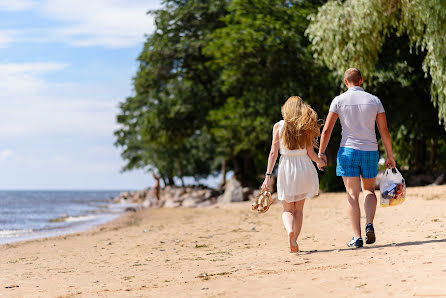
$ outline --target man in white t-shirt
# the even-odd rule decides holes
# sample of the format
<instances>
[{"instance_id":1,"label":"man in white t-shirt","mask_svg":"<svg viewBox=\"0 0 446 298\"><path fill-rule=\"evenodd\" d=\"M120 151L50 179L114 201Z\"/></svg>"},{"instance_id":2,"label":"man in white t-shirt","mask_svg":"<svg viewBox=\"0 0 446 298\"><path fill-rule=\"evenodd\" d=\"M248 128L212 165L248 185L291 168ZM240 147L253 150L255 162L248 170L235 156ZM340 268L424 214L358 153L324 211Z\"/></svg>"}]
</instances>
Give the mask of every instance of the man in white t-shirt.
<instances>
[{"instance_id":1,"label":"man in white t-shirt","mask_svg":"<svg viewBox=\"0 0 446 298\"><path fill-rule=\"evenodd\" d=\"M376 239L373 224L376 209L377 199L375 193L375 181L378 169L379 154L375 131L375 123L377 124L385 149L387 158L385 163L387 168L392 168L396 166L393 156L391 140L387 125L384 108L378 97L364 91L360 86L363 81L360 71L355 68L349 68L344 75L344 82L348 90L333 99L321 136L319 156L327 162L325 153L332 131L338 117L342 127L342 138L337 157L336 175L343 177L348 199L348 211L354 235L352 239L348 244L349 247L363 247L363 241L361 235L359 197L362 181L362 187L365 197L364 208L366 216L366 244L373 244Z\"/></svg>"}]
</instances>

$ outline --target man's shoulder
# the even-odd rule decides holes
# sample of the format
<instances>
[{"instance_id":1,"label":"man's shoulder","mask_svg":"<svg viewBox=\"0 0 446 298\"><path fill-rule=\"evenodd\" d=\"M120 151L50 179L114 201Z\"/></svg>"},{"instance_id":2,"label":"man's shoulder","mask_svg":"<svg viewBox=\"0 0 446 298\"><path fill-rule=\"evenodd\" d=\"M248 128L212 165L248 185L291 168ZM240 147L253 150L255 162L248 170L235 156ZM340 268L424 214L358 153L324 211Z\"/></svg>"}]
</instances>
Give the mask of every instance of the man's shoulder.
<instances>
[{"instance_id":1,"label":"man's shoulder","mask_svg":"<svg viewBox=\"0 0 446 298\"><path fill-rule=\"evenodd\" d=\"M364 93L371 98L378 99L378 97L377 96L373 94L363 90L362 92Z\"/></svg>"},{"instance_id":2,"label":"man's shoulder","mask_svg":"<svg viewBox=\"0 0 446 298\"><path fill-rule=\"evenodd\" d=\"M363 90L357 90L354 92L349 92L348 90L345 92L339 95L339 99L356 97L356 98L360 97L361 98L366 98L370 100L377 101L379 101L379 99L377 96L362 89Z\"/></svg>"}]
</instances>

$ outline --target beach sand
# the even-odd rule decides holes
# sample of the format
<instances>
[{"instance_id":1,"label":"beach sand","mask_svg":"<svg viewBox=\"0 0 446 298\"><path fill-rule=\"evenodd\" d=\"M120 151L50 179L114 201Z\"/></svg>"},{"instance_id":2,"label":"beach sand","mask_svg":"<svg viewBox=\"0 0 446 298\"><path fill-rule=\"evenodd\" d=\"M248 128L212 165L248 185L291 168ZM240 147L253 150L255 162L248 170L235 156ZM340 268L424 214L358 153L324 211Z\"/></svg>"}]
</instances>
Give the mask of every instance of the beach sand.
<instances>
[{"instance_id":1,"label":"beach sand","mask_svg":"<svg viewBox=\"0 0 446 298\"><path fill-rule=\"evenodd\" d=\"M400 206L385 208L378 207L375 222L378 243L359 249L350 249L345 246L352 234L346 211L345 193L326 193L305 203L303 229L298 241L302 251L296 255L288 252L287 237L281 221L281 205L275 203L266 214L258 214L250 210L250 202L237 203L218 207L198 209L146 209L140 212L127 214L115 221L82 233L4 245L0 245L0 297L208 297L270 297L321 296L329 294L334 297L383 296L411 296L428 297L446 295L446 186L408 188L406 202Z\"/></svg>"}]
</instances>

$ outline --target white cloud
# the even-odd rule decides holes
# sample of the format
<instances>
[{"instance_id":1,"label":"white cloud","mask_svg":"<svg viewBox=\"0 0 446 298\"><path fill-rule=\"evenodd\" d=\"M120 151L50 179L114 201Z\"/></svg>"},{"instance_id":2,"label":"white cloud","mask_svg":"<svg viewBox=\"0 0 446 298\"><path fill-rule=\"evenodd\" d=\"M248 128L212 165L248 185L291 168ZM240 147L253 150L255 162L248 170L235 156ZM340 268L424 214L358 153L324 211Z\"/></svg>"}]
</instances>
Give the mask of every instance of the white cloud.
<instances>
[{"instance_id":1,"label":"white cloud","mask_svg":"<svg viewBox=\"0 0 446 298\"><path fill-rule=\"evenodd\" d=\"M113 48L121 48L130 47L143 43L146 34L154 32L154 18L146 12L160 7L160 1L124 0L43 0L38 3L33 1L23 0L0 0L0 10L23 10L32 8L34 13L49 20L58 21L58 24L50 27L18 28L14 31L0 30L0 48L9 46L12 42L60 42L79 47L98 46Z\"/></svg>"},{"instance_id":2,"label":"white cloud","mask_svg":"<svg viewBox=\"0 0 446 298\"><path fill-rule=\"evenodd\" d=\"M46 0L38 10L49 18L61 21L62 25L58 28L54 29L50 34L54 34L57 38L75 46L89 46L124 47L130 47L141 43L144 39L144 34L152 32L154 28L152 16L147 15L147 11L159 7L159 1L140 1L110 0L97 0L93 1L85 0Z\"/></svg>"},{"instance_id":3,"label":"white cloud","mask_svg":"<svg viewBox=\"0 0 446 298\"><path fill-rule=\"evenodd\" d=\"M21 97L35 94L39 91L48 87L47 83L41 78L41 75L50 72L59 71L67 67L67 64L55 63L4 63L0 65L0 83L1 97Z\"/></svg>"},{"instance_id":4,"label":"white cloud","mask_svg":"<svg viewBox=\"0 0 446 298\"><path fill-rule=\"evenodd\" d=\"M29 0L0 0L0 10L13 11L17 11L26 10L32 8L36 3L35 1Z\"/></svg>"},{"instance_id":5,"label":"white cloud","mask_svg":"<svg viewBox=\"0 0 446 298\"><path fill-rule=\"evenodd\" d=\"M97 136L110 136L117 127L115 121L118 103L121 98L120 94L114 94L111 87L107 93L99 95L94 92L95 86L90 87L72 83L48 83L43 76L48 73L56 72L64 69L68 65L59 63L15 63L13 64L0 64L0 116L0 137L68 135ZM103 88L100 92L105 92Z\"/></svg>"},{"instance_id":6,"label":"white cloud","mask_svg":"<svg viewBox=\"0 0 446 298\"><path fill-rule=\"evenodd\" d=\"M37 74L44 73L61 70L68 66L67 64L57 63L44 63L38 62L36 63L6 63L0 64L0 76L8 74L26 73Z\"/></svg>"},{"instance_id":7,"label":"white cloud","mask_svg":"<svg viewBox=\"0 0 446 298\"><path fill-rule=\"evenodd\" d=\"M13 155L13 151L9 149L5 149L1 151L0 152L0 161L4 161L8 159Z\"/></svg>"},{"instance_id":8,"label":"white cloud","mask_svg":"<svg viewBox=\"0 0 446 298\"><path fill-rule=\"evenodd\" d=\"M0 48L5 48L9 46L13 41L13 39L14 31L10 30L0 30Z\"/></svg>"}]
</instances>

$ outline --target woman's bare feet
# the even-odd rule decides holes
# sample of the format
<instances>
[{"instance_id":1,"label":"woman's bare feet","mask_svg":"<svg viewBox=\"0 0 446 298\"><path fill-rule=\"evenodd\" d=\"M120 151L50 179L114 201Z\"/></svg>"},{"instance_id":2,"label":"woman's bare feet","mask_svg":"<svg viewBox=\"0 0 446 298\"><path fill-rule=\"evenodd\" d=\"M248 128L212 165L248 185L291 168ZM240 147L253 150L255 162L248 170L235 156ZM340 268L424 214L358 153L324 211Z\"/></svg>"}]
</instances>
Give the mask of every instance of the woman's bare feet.
<instances>
[{"instance_id":1,"label":"woman's bare feet","mask_svg":"<svg viewBox=\"0 0 446 298\"><path fill-rule=\"evenodd\" d=\"M289 241L290 249L290 253L295 253L299 252L299 247L296 241L296 239L294 239L294 234L295 233L291 232L289 234Z\"/></svg>"}]
</instances>

